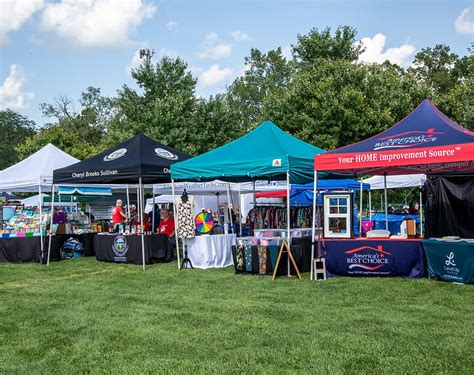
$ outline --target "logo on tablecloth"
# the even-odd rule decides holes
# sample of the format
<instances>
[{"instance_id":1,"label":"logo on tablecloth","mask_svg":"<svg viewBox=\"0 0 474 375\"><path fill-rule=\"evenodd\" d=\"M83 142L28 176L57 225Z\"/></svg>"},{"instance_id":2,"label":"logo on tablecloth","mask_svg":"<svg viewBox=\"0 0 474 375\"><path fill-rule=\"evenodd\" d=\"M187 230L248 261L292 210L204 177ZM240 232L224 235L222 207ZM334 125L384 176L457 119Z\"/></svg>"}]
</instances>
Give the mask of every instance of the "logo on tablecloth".
<instances>
[{"instance_id":1,"label":"logo on tablecloth","mask_svg":"<svg viewBox=\"0 0 474 375\"><path fill-rule=\"evenodd\" d=\"M445 273L444 277L450 279L457 280L461 281L462 279L459 274L460 274L460 268L456 266L455 258L455 254L452 251L448 253L447 252L446 257L444 269Z\"/></svg>"},{"instance_id":2,"label":"logo on tablecloth","mask_svg":"<svg viewBox=\"0 0 474 375\"><path fill-rule=\"evenodd\" d=\"M364 273L364 271L368 271L372 273L376 271L389 263L389 259L385 255L391 255L391 253L383 250L383 245L376 246L378 247L363 246L346 251L345 250L345 254L351 255L347 259L348 266L349 270L353 270L352 273ZM382 272L376 272L379 273L384 273Z\"/></svg>"},{"instance_id":3,"label":"logo on tablecloth","mask_svg":"<svg viewBox=\"0 0 474 375\"><path fill-rule=\"evenodd\" d=\"M374 150L415 147L425 143L434 142L438 139L437 135L445 134L443 132L438 132L433 128L426 131L409 131L398 134L388 136L384 137L378 139L378 141L374 146Z\"/></svg>"},{"instance_id":4,"label":"logo on tablecloth","mask_svg":"<svg viewBox=\"0 0 474 375\"><path fill-rule=\"evenodd\" d=\"M450 253L446 255L447 260L445 262L446 266L451 266L456 267L456 264L454 260L454 254L455 253L451 252Z\"/></svg>"},{"instance_id":5,"label":"logo on tablecloth","mask_svg":"<svg viewBox=\"0 0 474 375\"><path fill-rule=\"evenodd\" d=\"M127 149L125 148L121 148L119 149L114 151L108 155L103 158L104 161L112 161L122 157L127 153Z\"/></svg>"},{"instance_id":6,"label":"logo on tablecloth","mask_svg":"<svg viewBox=\"0 0 474 375\"><path fill-rule=\"evenodd\" d=\"M116 261L124 261L126 260L126 256L125 256L129 248L126 237L119 235L115 238L112 248L116 256L114 259Z\"/></svg>"}]
</instances>

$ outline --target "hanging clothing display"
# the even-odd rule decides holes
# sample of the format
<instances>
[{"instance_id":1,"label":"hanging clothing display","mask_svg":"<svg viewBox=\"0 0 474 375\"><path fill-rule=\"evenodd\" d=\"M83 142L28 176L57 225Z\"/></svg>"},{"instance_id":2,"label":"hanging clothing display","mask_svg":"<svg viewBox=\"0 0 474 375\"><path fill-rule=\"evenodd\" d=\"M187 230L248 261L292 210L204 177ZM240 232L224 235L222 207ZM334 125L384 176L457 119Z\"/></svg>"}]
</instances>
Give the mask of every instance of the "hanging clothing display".
<instances>
[{"instance_id":1,"label":"hanging clothing display","mask_svg":"<svg viewBox=\"0 0 474 375\"><path fill-rule=\"evenodd\" d=\"M183 202L181 197L176 199L177 219L177 223L178 225L177 230L177 234L178 238L190 239L195 237L195 232L194 209L194 201L192 197L188 197L188 201Z\"/></svg>"},{"instance_id":2,"label":"hanging clothing display","mask_svg":"<svg viewBox=\"0 0 474 375\"><path fill-rule=\"evenodd\" d=\"M250 226L250 234L256 229L287 229L287 208L283 206L259 206L250 210L247 218L247 222ZM291 228L310 228L312 223L312 207L292 207L290 210L290 222Z\"/></svg>"}]
</instances>

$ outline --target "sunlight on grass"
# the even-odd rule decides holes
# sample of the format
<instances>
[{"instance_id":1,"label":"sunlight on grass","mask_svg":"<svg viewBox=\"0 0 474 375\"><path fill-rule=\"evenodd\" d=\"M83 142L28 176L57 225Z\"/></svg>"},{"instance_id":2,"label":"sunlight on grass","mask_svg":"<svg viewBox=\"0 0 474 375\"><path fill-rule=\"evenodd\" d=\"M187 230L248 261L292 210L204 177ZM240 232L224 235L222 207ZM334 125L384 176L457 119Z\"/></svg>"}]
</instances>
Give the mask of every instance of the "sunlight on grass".
<instances>
[{"instance_id":1,"label":"sunlight on grass","mask_svg":"<svg viewBox=\"0 0 474 375\"><path fill-rule=\"evenodd\" d=\"M47 267L36 264L0 264L0 372L36 373L119 372L178 372L182 373L267 372L343 373L366 372L400 373L407 372L441 372L470 373L474 366L472 353L474 293L473 287L433 281L395 278L336 278L323 282L310 282L305 274L303 280L281 278L272 283L270 277L233 274L233 269L177 271L176 263L152 265L143 273L138 266L98 263L92 257L79 260L54 263Z\"/></svg>"}]
</instances>

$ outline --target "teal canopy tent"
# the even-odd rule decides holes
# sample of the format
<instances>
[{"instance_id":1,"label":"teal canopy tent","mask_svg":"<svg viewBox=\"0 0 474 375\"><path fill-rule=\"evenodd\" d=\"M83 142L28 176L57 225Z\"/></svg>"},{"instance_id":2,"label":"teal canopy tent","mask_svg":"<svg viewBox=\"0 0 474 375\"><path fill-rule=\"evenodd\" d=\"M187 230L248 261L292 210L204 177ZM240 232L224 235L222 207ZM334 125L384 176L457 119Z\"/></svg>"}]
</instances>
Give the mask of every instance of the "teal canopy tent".
<instances>
[{"instance_id":1,"label":"teal canopy tent","mask_svg":"<svg viewBox=\"0 0 474 375\"><path fill-rule=\"evenodd\" d=\"M312 181L314 172L314 155L323 153L324 150L304 142L288 134L270 121L266 121L254 130L236 140L216 149L182 162L176 163L171 166L171 176L174 181L204 181L221 180L231 182L242 182L252 180L270 178L276 180L286 180L288 172L290 183L303 183Z\"/></svg>"},{"instance_id":2,"label":"teal canopy tent","mask_svg":"<svg viewBox=\"0 0 474 375\"><path fill-rule=\"evenodd\" d=\"M313 179L314 171L314 156L323 153L324 150L304 142L286 133L270 121L266 121L257 128L240 138L221 147L190 159L171 165L171 173L173 194L174 195L174 181L209 181L218 180L230 182L240 182L253 181L255 187L255 179L287 180L287 195L289 197L290 183L304 183L309 182ZM288 246L291 246L290 220L287 220L287 230ZM290 200L287 199L287 217L290 218ZM289 256L288 258L288 276L290 276ZM254 205L256 200L254 186ZM229 208L229 216L232 216ZM230 194L228 189L228 200Z\"/></svg>"}]
</instances>

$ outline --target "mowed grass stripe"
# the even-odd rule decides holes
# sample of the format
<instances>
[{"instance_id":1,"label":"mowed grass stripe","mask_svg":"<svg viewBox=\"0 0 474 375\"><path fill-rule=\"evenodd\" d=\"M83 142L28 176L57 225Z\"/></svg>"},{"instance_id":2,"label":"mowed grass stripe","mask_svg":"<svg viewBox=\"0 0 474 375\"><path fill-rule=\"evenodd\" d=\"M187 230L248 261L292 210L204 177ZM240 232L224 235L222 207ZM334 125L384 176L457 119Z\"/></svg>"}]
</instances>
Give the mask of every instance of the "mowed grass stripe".
<instances>
[{"instance_id":1,"label":"mowed grass stripe","mask_svg":"<svg viewBox=\"0 0 474 375\"><path fill-rule=\"evenodd\" d=\"M36 264L0 264L0 372L15 373L135 373L139 372L198 373L427 373L472 373L474 369L473 351L473 327L474 287L433 281L395 278L336 278L323 282L310 282L305 274L303 280L282 278L272 282L270 277L234 274L232 269L177 271L176 263L152 265L144 273L139 266L101 263L90 257L79 260L56 262L47 267Z\"/></svg>"}]
</instances>

